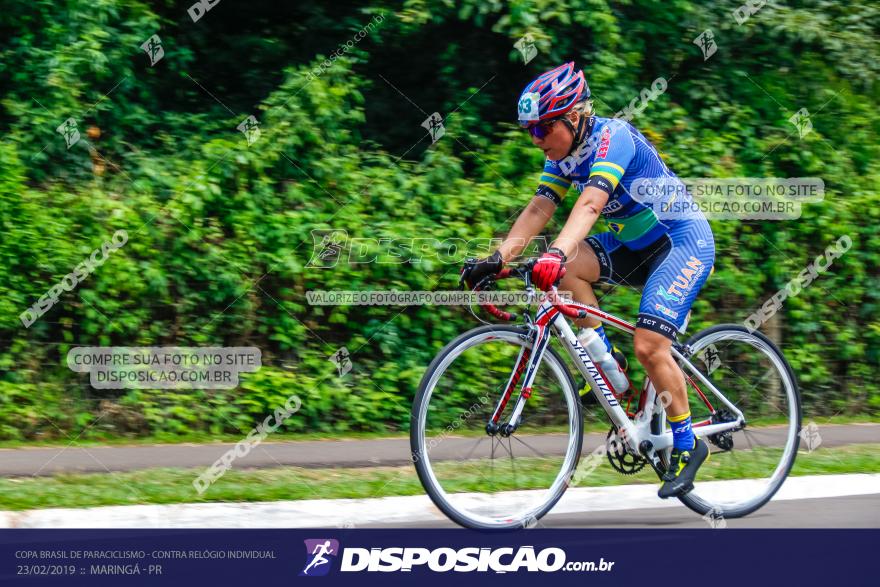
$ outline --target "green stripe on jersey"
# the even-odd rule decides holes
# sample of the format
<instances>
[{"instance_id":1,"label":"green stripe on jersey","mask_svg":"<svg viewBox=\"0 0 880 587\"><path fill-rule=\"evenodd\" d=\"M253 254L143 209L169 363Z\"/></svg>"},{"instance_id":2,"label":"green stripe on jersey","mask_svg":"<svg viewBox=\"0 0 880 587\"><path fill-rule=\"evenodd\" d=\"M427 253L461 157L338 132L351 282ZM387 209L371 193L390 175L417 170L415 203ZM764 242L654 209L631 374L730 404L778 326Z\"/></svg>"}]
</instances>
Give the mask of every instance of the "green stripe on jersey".
<instances>
[{"instance_id":1,"label":"green stripe on jersey","mask_svg":"<svg viewBox=\"0 0 880 587\"><path fill-rule=\"evenodd\" d=\"M648 208L630 217L619 219L607 219L608 224L611 229L618 237L623 242L628 242L636 240L647 233L657 225L659 221L652 209Z\"/></svg>"}]
</instances>

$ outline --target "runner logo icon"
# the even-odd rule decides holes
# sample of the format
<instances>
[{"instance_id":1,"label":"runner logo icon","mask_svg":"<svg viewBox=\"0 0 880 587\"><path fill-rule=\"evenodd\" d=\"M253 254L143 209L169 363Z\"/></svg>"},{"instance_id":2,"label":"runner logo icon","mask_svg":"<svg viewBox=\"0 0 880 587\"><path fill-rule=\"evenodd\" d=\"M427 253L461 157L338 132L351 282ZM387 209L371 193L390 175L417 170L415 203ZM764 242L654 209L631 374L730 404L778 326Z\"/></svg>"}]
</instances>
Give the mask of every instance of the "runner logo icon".
<instances>
[{"instance_id":1,"label":"runner logo icon","mask_svg":"<svg viewBox=\"0 0 880 587\"><path fill-rule=\"evenodd\" d=\"M305 566L299 576L323 576L327 575L330 569L332 560L338 556L339 552L339 542L334 539L305 539L305 545L307 556Z\"/></svg>"}]
</instances>

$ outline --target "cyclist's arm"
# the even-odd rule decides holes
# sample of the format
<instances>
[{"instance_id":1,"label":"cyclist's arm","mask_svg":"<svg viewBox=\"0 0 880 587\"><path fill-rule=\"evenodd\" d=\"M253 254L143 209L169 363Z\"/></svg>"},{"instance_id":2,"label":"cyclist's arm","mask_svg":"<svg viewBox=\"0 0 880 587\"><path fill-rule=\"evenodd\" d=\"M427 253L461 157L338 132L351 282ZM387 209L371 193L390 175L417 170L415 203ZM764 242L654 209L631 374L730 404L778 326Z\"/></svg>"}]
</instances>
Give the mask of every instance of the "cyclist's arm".
<instances>
[{"instance_id":1,"label":"cyclist's arm","mask_svg":"<svg viewBox=\"0 0 880 587\"><path fill-rule=\"evenodd\" d=\"M586 238L598 218L608 199L609 194L600 188L588 185L582 192L562 230L552 246L561 249L568 258L572 258L578 249L578 244Z\"/></svg>"},{"instance_id":2,"label":"cyclist's arm","mask_svg":"<svg viewBox=\"0 0 880 587\"><path fill-rule=\"evenodd\" d=\"M519 255L526 247L531 240L543 230L556 208L556 203L544 197L535 196L520 214L507 237L498 249L504 261L507 262Z\"/></svg>"},{"instance_id":3,"label":"cyclist's arm","mask_svg":"<svg viewBox=\"0 0 880 587\"><path fill-rule=\"evenodd\" d=\"M555 161L547 160L540 178L538 187L532 200L520 214L513 226L508 236L499 248L502 258L506 262L514 258L522 252L533 238L541 232L566 194L571 184L571 180L562 173Z\"/></svg>"}]
</instances>

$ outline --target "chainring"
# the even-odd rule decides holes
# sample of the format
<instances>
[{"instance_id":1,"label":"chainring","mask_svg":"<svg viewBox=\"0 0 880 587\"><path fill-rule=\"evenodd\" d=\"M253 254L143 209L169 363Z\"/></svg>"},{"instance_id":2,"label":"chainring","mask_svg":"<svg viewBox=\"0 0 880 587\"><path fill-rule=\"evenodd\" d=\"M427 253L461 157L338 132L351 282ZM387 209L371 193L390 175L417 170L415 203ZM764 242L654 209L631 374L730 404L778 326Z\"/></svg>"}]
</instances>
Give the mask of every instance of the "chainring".
<instances>
[{"instance_id":1,"label":"chainring","mask_svg":"<svg viewBox=\"0 0 880 587\"><path fill-rule=\"evenodd\" d=\"M613 425L606 437L606 455L612 467L621 474L628 475L632 475L640 471L647 463L645 459L638 455L634 455L628 452L625 443L618 440L612 443L612 438L617 437L617 429Z\"/></svg>"}]
</instances>

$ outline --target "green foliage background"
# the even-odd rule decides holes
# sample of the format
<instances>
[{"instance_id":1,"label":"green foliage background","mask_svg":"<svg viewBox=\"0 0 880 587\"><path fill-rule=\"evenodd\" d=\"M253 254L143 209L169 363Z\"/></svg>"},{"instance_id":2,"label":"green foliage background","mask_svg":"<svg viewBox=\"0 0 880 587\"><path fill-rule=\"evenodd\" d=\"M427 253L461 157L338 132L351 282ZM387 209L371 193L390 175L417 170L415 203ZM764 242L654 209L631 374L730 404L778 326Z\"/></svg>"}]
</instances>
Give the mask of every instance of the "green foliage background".
<instances>
[{"instance_id":1,"label":"green foliage background","mask_svg":"<svg viewBox=\"0 0 880 587\"><path fill-rule=\"evenodd\" d=\"M410 400L426 365L441 346L476 322L463 309L448 307L313 307L304 299L307 290L452 289L459 266L428 255L395 264L341 262L333 269L307 267L313 251L312 230L345 229L351 238L489 238L503 235L533 190L543 157L512 124L518 92L535 74L571 58L585 69L599 115L612 116L658 76L669 79L669 90L634 121L682 177L822 177L827 187L825 202L806 206L800 220L781 222L712 221L718 249L716 272L695 304L691 332L718 322L740 322L842 235L850 235L855 246L812 286L786 301L782 315L782 346L798 374L810 415L875 412L880 408L880 256L877 130L880 9L874 2L814 0L768 4L741 26L732 17L740 2L558 0L289 3L222 0L194 24L181 3L108 0L57 2L8 2L0 19L0 267L0 439L245 431L295 392L303 399L301 414L286 426L293 431L395 430L407 427ZM75 345L254 345L263 349L263 369L229 391L97 391L65 366L66 352ZM28 329L18 316L120 228L129 232L129 242ZM618 288L602 301L604 308L633 318L640 294ZM434 111L444 114L447 135L432 145L421 122ZM339 379L329 357L342 345L351 352L353 372ZM235 127L249 114L259 119L261 137L250 147ZM789 119L800 107L809 109L813 131L801 140ZM72 116L83 138L69 149L55 129ZM140 45L158 34L166 55L152 68ZM718 51L705 62L694 38L711 28ZM513 43L531 33L539 54L526 65ZM374 23L364 38L345 47L370 21ZM547 232L561 228L563 209Z\"/></svg>"}]
</instances>

